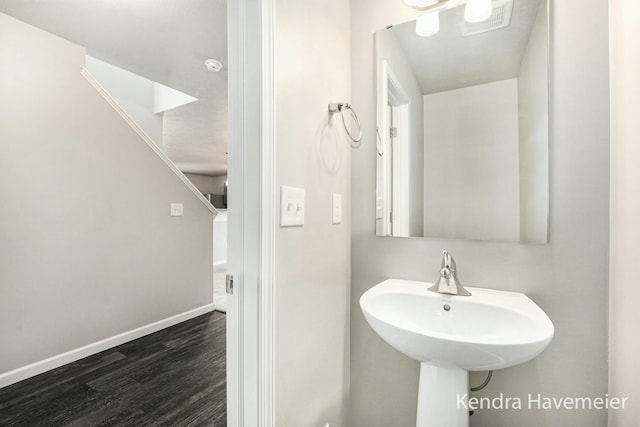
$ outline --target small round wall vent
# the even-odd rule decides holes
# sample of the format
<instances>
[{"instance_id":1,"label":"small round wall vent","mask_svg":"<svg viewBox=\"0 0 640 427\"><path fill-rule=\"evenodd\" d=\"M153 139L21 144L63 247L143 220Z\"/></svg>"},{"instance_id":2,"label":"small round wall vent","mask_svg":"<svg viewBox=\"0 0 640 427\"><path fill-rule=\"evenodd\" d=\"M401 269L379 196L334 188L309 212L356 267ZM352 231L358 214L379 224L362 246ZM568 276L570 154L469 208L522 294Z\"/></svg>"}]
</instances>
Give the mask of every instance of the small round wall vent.
<instances>
[{"instance_id":1,"label":"small round wall vent","mask_svg":"<svg viewBox=\"0 0 640 427\"><path fill-rule=\"evenodd\" d=\"M220 71L222 67L222 63L220 61L213 59L208 59L206 60L205 61L205 65L208 70L212 72L218 72Z\"/></svg>"}]
</instances>

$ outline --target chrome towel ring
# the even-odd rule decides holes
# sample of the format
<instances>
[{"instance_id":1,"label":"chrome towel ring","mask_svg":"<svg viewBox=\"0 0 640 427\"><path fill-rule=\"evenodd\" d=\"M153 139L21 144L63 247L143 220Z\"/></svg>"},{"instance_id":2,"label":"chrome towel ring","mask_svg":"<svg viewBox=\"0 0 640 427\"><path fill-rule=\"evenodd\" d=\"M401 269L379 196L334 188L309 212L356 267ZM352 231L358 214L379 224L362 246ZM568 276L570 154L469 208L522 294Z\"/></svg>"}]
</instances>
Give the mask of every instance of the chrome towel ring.
<instances>
[{"instance_id":1,"label":"chrome towel ring","mask_svg":"<svg viewBox=\"0 0 640 427\"><path fill-rule=\"evenodd\" d=\"M355 143L358 144L353 146L358 149L362 138L362 129L358 118L356 113L353 109L349 103L329 103L328 106L329 113L332 115L335 113L340 112L342 117L343 126L349 138ZM345 110L349 110L354 119L356 124L358 128L358 133L355 137L350 131L346 123L345 114Z\"/></svg>"}]
</instances>

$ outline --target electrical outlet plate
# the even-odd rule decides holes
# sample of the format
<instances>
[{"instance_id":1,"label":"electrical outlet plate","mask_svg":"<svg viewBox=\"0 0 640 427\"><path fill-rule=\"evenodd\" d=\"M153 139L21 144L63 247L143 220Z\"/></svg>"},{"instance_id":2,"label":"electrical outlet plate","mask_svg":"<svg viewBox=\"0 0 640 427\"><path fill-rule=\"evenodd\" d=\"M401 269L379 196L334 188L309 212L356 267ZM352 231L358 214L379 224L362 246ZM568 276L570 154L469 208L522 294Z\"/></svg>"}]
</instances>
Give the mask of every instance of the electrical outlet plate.
<instances>
[{"instance_id":1,"label":"electrical outlet plate","mask_svg":"<svg viewBox=\"0 0 640 427\"><path fill-rule=\"evenodd\" d=\"M170 206L170 216L175 217L179 216L183 216L183 204L181 203L171 203Z\"/></svg>"},{"instance_id":2,"label":"electrical outlet plate","mask_svg":"<svg viewBox=\"0 0 640 427\"><path fill-rule=\"evenodd\" d=\"M305 190L300 188L281 186L281 219L280 223L281 227L304 226L305 199Z\"/></svg>"},{"instance_id":3,"label":"electrical outlet plate","mask_svg":"<svg viewBox=\"0 0 640 427\"><path fill-rule=\"evenodd\" d=\"M341 194L337 194L333 193L332 196L332 224L340 224L342 221L342 199Z\"/></svg>"}]
</instances>

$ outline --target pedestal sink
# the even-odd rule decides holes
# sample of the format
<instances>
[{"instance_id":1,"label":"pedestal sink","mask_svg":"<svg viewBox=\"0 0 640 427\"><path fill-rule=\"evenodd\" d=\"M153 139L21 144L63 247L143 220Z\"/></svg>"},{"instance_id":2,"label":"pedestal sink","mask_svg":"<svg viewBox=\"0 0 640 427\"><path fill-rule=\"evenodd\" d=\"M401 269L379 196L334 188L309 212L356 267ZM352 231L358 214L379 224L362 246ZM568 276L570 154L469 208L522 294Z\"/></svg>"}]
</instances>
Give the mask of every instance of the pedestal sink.
<instances>
[{"instance_id":1,"label":"pedestal sink","mask_svg":"<svg viewBox=\"0 0 640 427\"><path fill-rule=\"evenodd\" d=\"M468 408L460 401L468 392L468 371L484 371L500 369L520 364L532 359L542 352L553 338L554 327L547 315L526 294L470 287L466 287L472 296L454 296L428 291L431 283L389 279L371 288L360 298L360 305L366 319L375 332L392 347L421 363L418 398L417 427L466 427L469 423Z\"/></svg>"}]
</instances>

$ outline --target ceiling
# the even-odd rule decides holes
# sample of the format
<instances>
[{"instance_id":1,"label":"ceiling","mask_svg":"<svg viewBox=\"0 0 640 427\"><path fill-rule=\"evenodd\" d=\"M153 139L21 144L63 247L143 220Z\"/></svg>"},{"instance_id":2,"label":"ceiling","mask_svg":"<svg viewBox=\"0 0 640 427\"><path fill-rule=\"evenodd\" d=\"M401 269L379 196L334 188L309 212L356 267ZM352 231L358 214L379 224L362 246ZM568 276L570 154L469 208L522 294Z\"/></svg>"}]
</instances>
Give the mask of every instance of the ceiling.
<instances>
[{"instance_id":1,"label":"ceiling","mask_svg":"<svg viewBox=\"0 0 640 427\"><path fill-rule=\"evenodd\" d=\"M0 11L87 48L87 54L198 98L198 101L164 113L163 149L183 172L214 176L227 174L227 21L226 0L0 0ZM224 65L219 73L209 72L203 64L206 58L219 59Z\"/></svg>"},{"instance_id":2,"label":"ceiling","mask_svg":"<svg viewBox=\"0 0 640 427\"><path fill-rule=\"evenodd\" d=\"M468 36L461 36L461 27L464 23L464 7L458 7L440 12L440 30L436 35L429 37L419 37L415 31L415 20L378 31L379 36L388 36L382 32L389 32L393 34L404 51L424 94L439 92L517 77L528 40L542 0L514 0L511 22L509 26L491 31Z\"/></svg>"}]
</instances>

